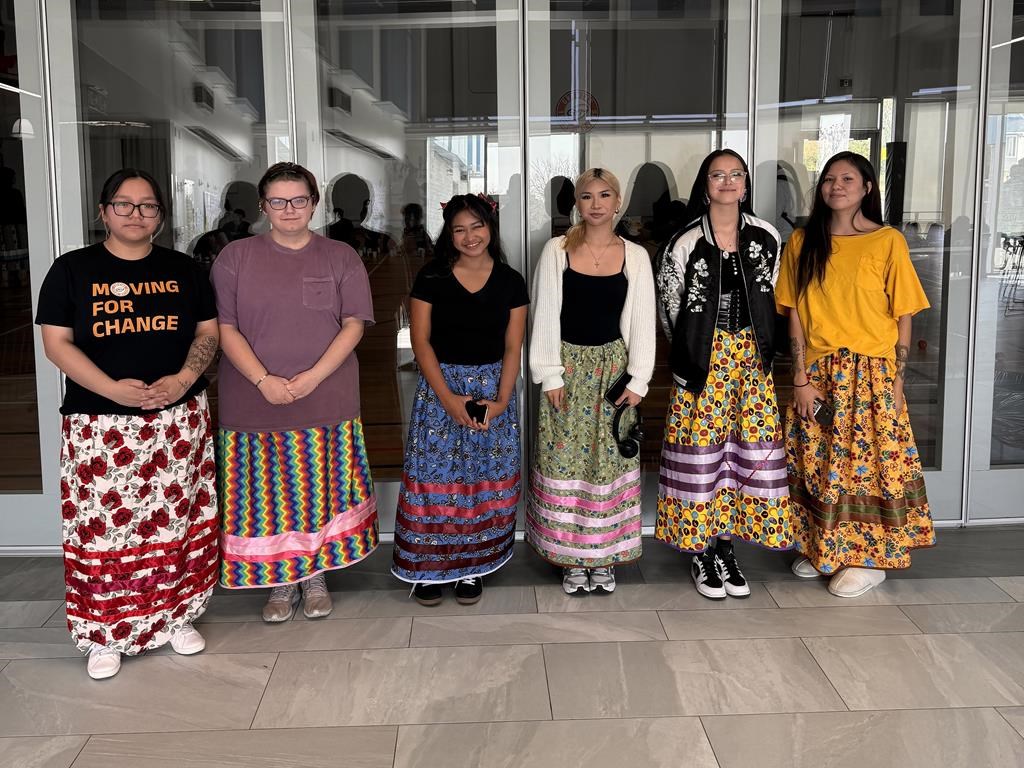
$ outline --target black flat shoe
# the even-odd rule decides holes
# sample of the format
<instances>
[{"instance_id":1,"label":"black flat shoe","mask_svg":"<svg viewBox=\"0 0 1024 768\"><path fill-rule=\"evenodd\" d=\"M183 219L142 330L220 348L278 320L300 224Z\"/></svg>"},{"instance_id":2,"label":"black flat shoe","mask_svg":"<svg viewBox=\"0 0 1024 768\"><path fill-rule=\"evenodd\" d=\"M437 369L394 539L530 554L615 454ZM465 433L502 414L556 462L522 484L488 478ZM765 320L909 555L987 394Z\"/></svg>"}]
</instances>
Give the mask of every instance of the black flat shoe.
<instances>
[{"instance_id":1,"label":"black flat shoe","mask_svg":"<svg viewBox=\"0 0 1024 768\"><path fill-rule=\"evenodd\" d=\"M434 606L442 602L443 597L441 585L432 583L417 583L414 587L413 592L413 596L421 605L428 606Z\"/></svg>"},{"instance_id":2,"label":"black flat shoe","mask_svg":"<svg viewBox=\"0 0 1024 768\"><path fill-rule=\"evenodd\" d=\"M479 577L463 578L456 584L455 591L455 596L458 603L464 605L471 605L476 603L481 599L483 590L482 583L482 578Z\"/></svg>"}]
</instances>

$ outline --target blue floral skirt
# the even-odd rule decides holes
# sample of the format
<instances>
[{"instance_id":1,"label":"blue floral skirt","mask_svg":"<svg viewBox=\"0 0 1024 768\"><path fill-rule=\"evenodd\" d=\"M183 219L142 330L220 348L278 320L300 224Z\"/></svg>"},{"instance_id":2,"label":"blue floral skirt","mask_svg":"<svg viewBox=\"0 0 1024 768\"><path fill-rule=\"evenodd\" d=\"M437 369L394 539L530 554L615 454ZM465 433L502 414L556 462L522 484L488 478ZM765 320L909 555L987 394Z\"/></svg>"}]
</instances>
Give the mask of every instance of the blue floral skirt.
<instances>
[{"instance_id":1,"label":"blue floral skirt","mask_svg":"<svg viewBox=\"0 0 1024 768\"><path fill-rule=\"evenodd\" d=\"M401 580L414 583L442 583L494 573L512 557L517 505L520 494L520 430L515 396L503 413L491 420L487 431L468 428L453 422L427 381L421 375L415 395L398 504L392 572ZM502 366L500 362L484 365L440 364L447 385L452 392L482 399L496 399Z\"/></svg>"}]
</instances>

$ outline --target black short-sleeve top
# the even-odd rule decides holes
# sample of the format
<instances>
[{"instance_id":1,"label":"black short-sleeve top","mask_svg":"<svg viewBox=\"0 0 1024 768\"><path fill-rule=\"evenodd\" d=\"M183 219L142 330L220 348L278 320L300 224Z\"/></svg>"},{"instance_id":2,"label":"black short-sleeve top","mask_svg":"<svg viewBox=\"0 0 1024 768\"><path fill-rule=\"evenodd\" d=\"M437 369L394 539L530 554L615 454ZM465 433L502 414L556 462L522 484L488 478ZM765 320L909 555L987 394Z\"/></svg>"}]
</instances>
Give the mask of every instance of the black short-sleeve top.
<instances>
[{"instance_id":1,"label":"black short-sleeve top","mask_svg":"<svg viewBox=\"0 0 1024 768\"><path fill-rule=\"evenodd\" d=\"M481 365L493 363L502 359L505 348L505 335L512 309L528 305L529 301L525 280L516 270L506 264L495 263L485 284L479 291L469 292L457 279L447 264L437 261L433 261L422 268L416 277L410 297L431 304L431 327L430 344L440 363L467 365Z\"/></svg>"},{"instance_id":2,"label":"black short-sleeve top","mask_svg":"<svg viewBox=\"0 0 1024 768\"><path fill-rule=\"evenodd\" d=\"M115 380L131 378L149 383L182 370L199 322L217 318L215 299L208 277L188 255L157 246L143 259L132 261L113 256L102 243L64 254L53 262L41 286L35 323L72 328L74 344L102 371ZM68 377L61 414L114 414L141 415L141 409L124 406L82 387ZM209 382L201 375L180 400L166 407L183 403L205 389Z\"/></svg>"}]
</instances>

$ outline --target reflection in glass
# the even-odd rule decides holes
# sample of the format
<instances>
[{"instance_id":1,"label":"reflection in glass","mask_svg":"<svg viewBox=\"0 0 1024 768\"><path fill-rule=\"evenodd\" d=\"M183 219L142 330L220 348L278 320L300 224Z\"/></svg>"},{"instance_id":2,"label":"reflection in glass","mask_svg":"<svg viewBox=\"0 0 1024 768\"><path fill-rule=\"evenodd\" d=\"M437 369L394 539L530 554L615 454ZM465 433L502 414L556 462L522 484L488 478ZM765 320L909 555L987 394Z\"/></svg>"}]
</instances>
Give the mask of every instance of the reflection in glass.
<instances>
[{"instance_id":1,"label":"reflection in glass","mask_svg":"<svg viewBox=\"0 0 1024 768\"><path fill-rule=\"evenodd\" d=\"M0 83L7 87L0 91L0 447L0 492L30 492L42 490L32 315L23 143L42 140L31 120L22 114L19 94L6 88L19 88L17 31L12 10L0 21L0 70Z\"/></svg>"},{"instance_id":2,"label":"reflection in glass","mask_svg":"<svg viewBox=\"0 0 1024 768\"><path fill-rule=\"evenodd\" d=\"M973 209L973 171L970 158L976 135L976 103L970 83L976 76L976 26L981 9L958 4L903 3L896 0L826 3L773 0L762 4L759 72L758 139L755 188L758 210L775 211L775 223L784 239L807 218L811 195L825 160L838 151L849 150L869 158L879 172L885 220L905 234L913 261L932 308L915 316L906 391L915 436L925 467L941 468L950 311L965 313L965 307L950 305L951 238L968 236L956 222L968 221ZM777 374L781 401L786 402L791 375L783 367ZM866 54L868 41L890 41ZM964 314L953 318L953 328L965 320Z\"/></svg>"},{"instance_id":3,"label":"reflection in glass","mask_svg":"<svg viewBox=\"0 0 1024 768\"><path fill-rule=\"evenodd\" d=\"M414 276L433 255L433 245L443 224L440 203L457 194L485 192L498 200L503 245L512 265L521 270L520 230L518 28L515 2L435 3L360 2L323 0L317 3L316 32L320 88L328 97L320 102L319 115L309 116L322 126L322 155L308 161L327 181L326 235L351 244L360 254L369 274L376 318L360 344L362 418L375 481L400 478L409 416L418 375L409 339L407 300Z\"/></svg>"}]
</instances>

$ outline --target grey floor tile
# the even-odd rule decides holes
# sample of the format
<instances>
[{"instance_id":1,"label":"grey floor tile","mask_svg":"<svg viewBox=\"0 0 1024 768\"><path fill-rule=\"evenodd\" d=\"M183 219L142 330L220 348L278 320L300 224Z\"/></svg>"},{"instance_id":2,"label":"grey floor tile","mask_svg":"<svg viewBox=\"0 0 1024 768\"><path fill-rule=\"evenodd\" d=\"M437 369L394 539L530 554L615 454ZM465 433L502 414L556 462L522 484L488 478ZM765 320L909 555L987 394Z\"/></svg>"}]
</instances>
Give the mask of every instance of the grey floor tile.
<instances>
[{"instance_id":1,"label":"grey floor tile","mask_svg":"<svg viewBox=\"0 0 1024 768\"><path fill-rule=\"evenodd\" d=\"M810 638L803 640L850 709L856 710L1002 706L1024 704L1024 633L991 633L987 634L824 638Z\"/></svg>"},{"instance_id":2,"label":"grey floor tile","mask_svg":"<svg viewBox=\"0 0 1024 768\"><path fill-rule=\"evenodd\" d=\"M859 598L839 598L828 592L826 579L821 579L770 583L766 586L779 607L788 608L832 606L898 605L1004 602L1011 602L1012 598L987 578L888 579Z\"/></svg>"},{"instance_id":3,"label":"grey floor tile","mask_svg":"<svg viewBox=\"0 0 1024 768\"><path fill-rule=\"evenodd\" d=\"M663 611L659 613L669 640L687 640L729 638L759 638L899 634L917 633L917 627L895 606L797 609L771 609L736 611Z\"/></svg>"},{"instance_id":4,"label":"grey floor tile","mask_svg":"<svg viewBox=\"0 0 1024 768\"><path fill-rule=\"evenodd\" d=\"M42 627L47 621L64 603L57 601L15 601L13 602L0 602L0 628Z\"/></svg>"},{"instance_id":5,"label":"grey floor tile","mask_svg":"<svg viewBox=\"0 0 1024 768\"><path fill-rule=\"evenodd\" d=\"M1019 734L1024 738L1024 707L1016 708L1000 708L998 711L1010 725L1014 727Z\"/></svg>"},{"instance_id":6,"label":"grey floor tile","mask_svg":"<svg viewBox=\"0 0 1024 768\"><path fill-rule=\"evenodd\" d=\"M260 621L263 607L269 597L270 590L262 589L258 590L245 590L226 592L217 592L210 598L205 611L197 623L203 624L229 622L245 622Z\"/></svg>"},{"instance_id":7,"label":"grey floor tile","mask_svg":"<svg viewBox=\"0 0 1024 768\"><path fill-rule=\"evenodd\" d=\"M29 557L25 558L2 558L3 564L0 568L0 594L25 601L64 600L65 596L64 565L62 557Z\"/></svg>"},{"instance_id":8,"label":"grey floor tile","mask_svg":"<svg viewBox=\"0 0 1024 768\"><path fill-rule=\"evenodd\" d=\"M1018 602L1024 602L1024 576L1019 577L998 577L992 578L992 581L1009 594ZM1020 557L1020 551L1018 551L1018 556L1022 561L1024 557Z\"/></svg>"},{"instance_id":9,"label":"grey floor tile","mask_svg":"<svg viewBox=\"0 0 1024 768\"><path fill-rule=\"evenodd\" d=\"M537 607L533 586L491 586L487 580L482 598L478 603L468 606L458 604L453 596L451 587L446 587L443 602L435 606L422 606L411 597L409 585L399 590L376 590L360 592L337 592L332 594L334 609L328 619L350 618L456 615L479 615L536 613ZM296 615L296 621L306 621L300 611Z\"/></svg>"},{"instance_id":10,"label":"grey floor tile","mask_svg":"<svg viewBox=\"0 0 1024 768\"><path fill-rule=\"evenodd\" d=\"M987 603L983 604L930 605L904 606L902 610L924 633L960 633L983 632L1024 632L1024 604L1014 603Z\"/></svg>"},{"instance_id":11,"label":"grey floor tile","mask_svg":"<svg viewBox=\"0 0 1024 768\"><path fill-rule=\"evenodd\" d=\"M227 768L327 768L340 765L346 768L392 768L397 732L396 727L355 727L345 728L242 730L134 735L93 736L74 764L74 768Z\"/></svg>"},{"instance_id":12,"label":"grey floor tile","mask_svg":"<svg viewBox=\"0 0 1024 768\"><path fill-rule=\"evenodd\" d=\"M48 628L57 627L67 630L67 617L65 607L66 604L62 601L60 605L43 625L43 626Z\"/></svg>"},{"instance_id":13,"label":"grey floor tile","mask_svg":"<svg viewBox=\"0 0 1024 768\"><path fill-rule=\"evenodd\" d=\"M60 736L56 737L26 737L0 738L0 764L7 768L69 768L87 741L88 736Z\"/></svg>"},{"instance_id":14,"label":"grey floor tile","mask_svg":"<svg viewBox=\"0 0 1024 768\"><path fill-rule=\"evenodd\" d=\"M665 584L619 585L610 596L593 593L585 596L567 596L560 586L536 586L538 610L543 613L656 610L714 610L772 608L777 607L763 584L751 583L751 595L747 599L714 601L706 598L697 593L691 581L686 584Z\"/></svg>"},{"instance_id":15,"label":"grey floor tile","mask_svg":"<svg viewBox=\"0 0 1024 768\"><path fill-rule=\"evenodd\" d=\"M865 768L954 768L1007 767L1024 765L1024 743L993 709L923 710L703 717L703 723L722 768Z\"/></svg>"},{"instance_id":16,"label":"grey floor tile","mask_svg":"<svg viewBox=\"0 0 1024 768\"><path fill-rule=\"evenodd\" d=\"M0 673L0 735L52 735L233 729L249 727L276 658L275 654L202 654L191 657L172 655L125 659L119 675L106 681L93 681L87 676L84 659L64 659L11 661Z\"/></svg>"},{"instance_id":17,"label":"grey floor tile","mask_svg":"<svg viewBox=\"0 0 1024 768\"><path fill-rule=\"evenodd\" d=\"M1024 559L1019 555L1024 549L1024 525L1009 526L989 526L958 529L941 529L936 532L937 545L932 548L915 550L912 554L912 567L894 574L895 578L940 578L963 577L1024 576Z\"/></svg>"},{"instance_id":18,"label":"grey floor tile","mask_svg":"<svg viewBox=\"0 0 1024 768\"><path fill-rule=\"evenodd\" d=\"M541 648L537 646L507 646L287 653L280 656L254 722L255 728L489 721L551 719Z\"/></svg>"},{"instance_id":19,"label":"grey floor tile","mask_svg":"<svg viewBox=\"0 0 1024 768\"><path fill-rule=\"evenodd\" d=\"M413 622L411 646L513 645L540 643L606 642L664 640L666 636L657 614L651 611L635 611L580 614L526 614L503 616L437 617L416 617Z\"/></svg>"},{"instance_id":20,"label":"grey floor tile","mask_svg":"<svg viewBox=\"0 0 1024 768\"><path fill-rule=\"evenodd\" d=\"M27 629L0 629L0 656L9 660L24 659L67 658L82 658L82 654L77 649L73 643L70 635L65 628L31 628Z\"/></svg>"},{"instance_id":21,"label":"grey floor tile","mask_svg":"<svg viewBox=\"0 0 1024 768\"><path fill-rule=\"evenodd\" d=\"M640 570L646 583L678 583L692 586L690 571L692 555L681 552L661 542L650 539L644 539L644 554L639 563ZM796 578L789 569L790 563L795 557L795 553L770 550L737 540L735 544L737 559L746 578L751 581L786 580Z\"/></svg>"},{"instance_id":22,"label":"grey floor tile","mask_svg":"<svg viewBox=\"0 0 1024 768\"><path fill-rule=\"evenodd\" d=\"M408 647L412 618L396 618L392 619L350 619L335 621L290 621L277 624L268 624L263 622L219 623L200 625L200 629L207 641L207 653L235 653L305 651Z\"/></svg>"},{"instance_id":23,"label":"grey floor tile","mask_svg":"<svg viewBox=\"0 0 1024 768\"><path fill-rule=\"evenodd\" d=\"M401 726L393 768L549 768L556 766L598 768L620 768L631 765L646 768L719 768L698 718L660 718L644 720L615 720Z\"/></svg>"},{"instance_id":24,"label":"grey floor tile","mask_svg":"<svg viewBox=\"0 0 1024 768\"><path fill-rule=\"evenodd\" d=\"M617 718L790 711L825 711L846 708L800 640L791 639L629 643L594 643L570 645L546 645L544 649L554 719Z\"/></svg>"}]
</instances>

